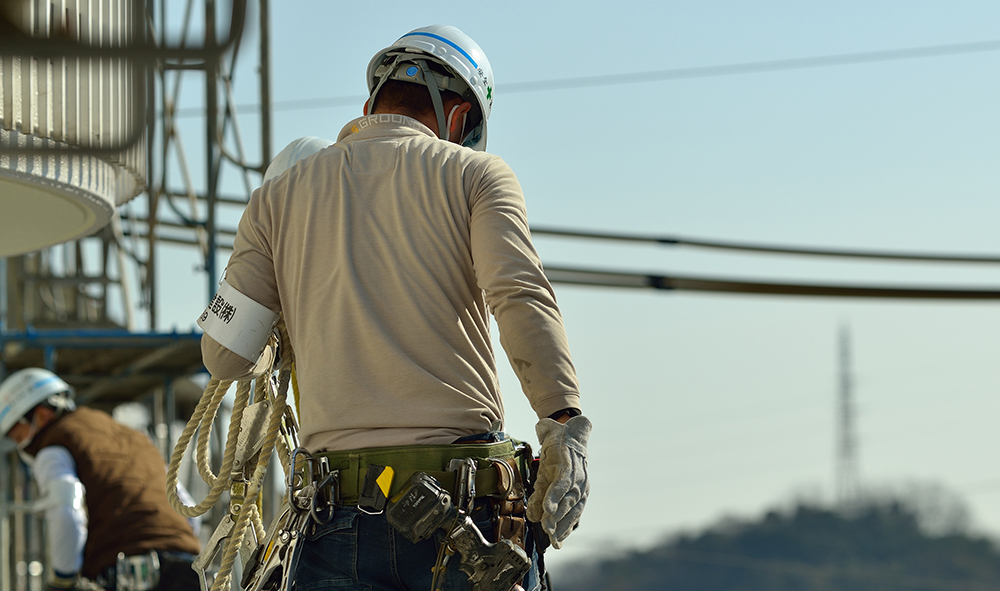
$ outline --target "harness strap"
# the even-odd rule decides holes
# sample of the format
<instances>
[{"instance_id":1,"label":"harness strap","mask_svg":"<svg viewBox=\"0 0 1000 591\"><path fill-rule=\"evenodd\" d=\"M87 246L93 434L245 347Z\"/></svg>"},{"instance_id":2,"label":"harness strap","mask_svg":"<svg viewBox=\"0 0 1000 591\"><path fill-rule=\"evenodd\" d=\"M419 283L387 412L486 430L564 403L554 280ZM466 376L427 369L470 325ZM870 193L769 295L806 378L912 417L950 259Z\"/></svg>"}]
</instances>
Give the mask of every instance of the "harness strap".
<instances>
[{"instance_id":1,"label":"harness strap","mask_svg":"<svg viewBox=\"0 0 1000 591\"><path fill-rule=\"evenodd\" d=\"M499 443L481 444L460 444L425 446L404 446L315 453L313 457L324 457L328 459L330 471L339 471L340 505L355 505L363 488L369 465L391 466L395 474L387 497L391 497L404 488L412 475L421 471L435 478L447 490L454 490L456 473L447 470L447 465L451 459L468 457L477 459L475 482L477 496L507 496L515 484L511 477L521 469L516 460L513 441L508 440Z\"/></svg>"}]
</instances>

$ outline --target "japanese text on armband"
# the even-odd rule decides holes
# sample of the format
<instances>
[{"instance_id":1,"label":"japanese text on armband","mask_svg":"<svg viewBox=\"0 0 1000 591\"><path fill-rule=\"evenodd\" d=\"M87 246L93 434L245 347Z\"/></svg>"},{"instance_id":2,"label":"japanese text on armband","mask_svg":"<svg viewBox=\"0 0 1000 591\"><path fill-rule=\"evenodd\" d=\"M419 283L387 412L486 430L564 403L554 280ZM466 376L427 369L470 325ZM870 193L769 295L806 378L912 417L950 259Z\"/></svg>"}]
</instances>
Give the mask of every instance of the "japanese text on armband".
<instances>
[{"instance_id":1,"label":"japanese text on armband","mask_svg":"<svg viewBox=\"0 0 1000 591\"><path fill-rule=\"evenodd\" d=\"M218 291L198 320L198 324L207 335L223 346L251 362L256 362L271 336L273 327L278 317L276 313L248 297L223 280Z\"/></svg>"},{"instance_id":2,"label":"japanese text on armband","mask_svg":"<svg viewBox=\"0 0 1000 591\"><path fill-rule=\"evenodd\" d=\"M228 324L232 321L236 311L235 306L225 300L221 294L216 293L209 305L201 317L202 322L206 321L210 312L218 317L223 322Z\"/></svg>"}]
</instances>

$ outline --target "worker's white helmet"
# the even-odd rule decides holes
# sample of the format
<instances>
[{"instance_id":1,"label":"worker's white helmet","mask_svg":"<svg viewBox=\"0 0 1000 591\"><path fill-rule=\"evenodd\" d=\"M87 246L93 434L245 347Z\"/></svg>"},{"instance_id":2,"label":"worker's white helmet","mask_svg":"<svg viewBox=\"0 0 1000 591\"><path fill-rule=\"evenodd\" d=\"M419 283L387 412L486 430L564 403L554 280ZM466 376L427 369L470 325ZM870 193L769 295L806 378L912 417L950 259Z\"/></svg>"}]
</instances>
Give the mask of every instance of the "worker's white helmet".
<instances>
[{"instance_id":1,"label":"worker's white helmet","mask_svg":"<svg viewBox=\"0 0 1000 591\"><path fill-rule=\"evenodd\" d=\"M433 25L411 31L375 55L370 62L367 71L367 83L370 96L370 106L374 105L376 95L383 84L390 79L406 81L427 86L434 104L439 126L439 137L447 137L446 117L441 106L439 90L449 90L458 94L479 108L478 118L470 121L471 125L461 144L480 151L485 151L487 136L487 123L493 102L494 84L492 69L486 56L478 44L456 27L443 25ZM438 75L432 72L425 72L420 63L428 60L440 64L454 74L455 78Z\"/></svg>"},{"instance_id":2,"label":"worker's white helmet","mask_svg":"<svg viewBox=\"0 0 1000 591\"><path fill-rule=\"evenodd\" d=\"M72 409L74 405L71 399L72 389L68 384L52 372L39 368L26 368L13 373L0 385L0 435L6 435L20 419L40 403L47 402L59 408Z\"/></svg>"}]
</instances>

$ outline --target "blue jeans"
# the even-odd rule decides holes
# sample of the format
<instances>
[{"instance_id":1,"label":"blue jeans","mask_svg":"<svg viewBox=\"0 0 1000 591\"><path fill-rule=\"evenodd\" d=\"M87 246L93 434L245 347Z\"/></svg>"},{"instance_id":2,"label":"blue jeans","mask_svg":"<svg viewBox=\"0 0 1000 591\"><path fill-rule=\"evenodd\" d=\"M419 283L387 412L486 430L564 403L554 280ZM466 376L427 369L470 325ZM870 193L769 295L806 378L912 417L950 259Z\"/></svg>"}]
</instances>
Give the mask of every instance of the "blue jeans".
<instances>
[{"instance_id":1,"label":"blue jeans","mask_svg":"<svg viewBox=\"0 0 1000 591\"><path fill-rule=\"evenodd\" d=\"M333 589L355 591L430 591L439 544L444 535L440 530L435 537L413 544L388 524L384 514L371 516L349 506L337 508L331 523L310 529L305 537L295 578L297 591L314 591L320 589ZM466 574L459 570L460 556L456 554L450 559L445 577L444 591L467 591L472 587ZM488 541L493 538L493 526L488 504L473 512L472 518ZM522 585L526 591L539 591L537 558L532 555L532 566Z\"/></svg>"}]
</instances>

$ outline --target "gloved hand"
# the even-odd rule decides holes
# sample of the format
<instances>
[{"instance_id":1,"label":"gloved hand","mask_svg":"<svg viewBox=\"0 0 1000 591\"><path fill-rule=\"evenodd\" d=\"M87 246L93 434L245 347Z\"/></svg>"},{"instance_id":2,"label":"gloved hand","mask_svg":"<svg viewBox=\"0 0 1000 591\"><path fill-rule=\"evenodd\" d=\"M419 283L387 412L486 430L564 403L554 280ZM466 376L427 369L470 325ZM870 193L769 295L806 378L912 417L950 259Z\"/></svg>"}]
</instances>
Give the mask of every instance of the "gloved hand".
<instances>
[{"instance_id":1,"label":"gloved hand","mask_svg":"<svg viewBox=\"0 0 1000 591\"><path fill-rule=\"evenodd\" d=\"M582 514L589 491L586 462L587 454L586 446L592 426L586 417L579 415L562 424L550 418L545 418L536 423L536 433L540 443L539 466L534 491L527 501L527 520L539 523L547 534L553 547L558 549L577 524Z\"/></svg>"}]
</instances>

